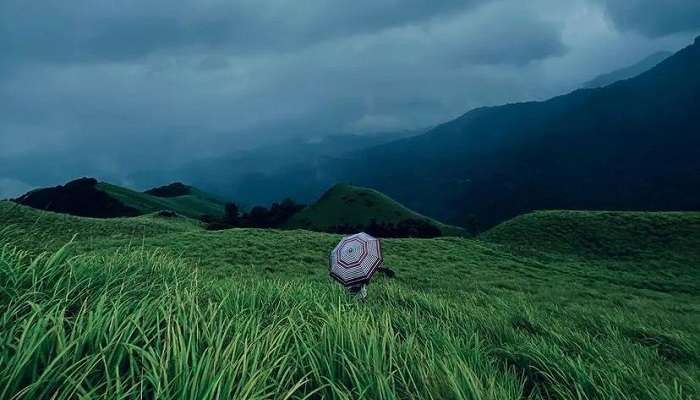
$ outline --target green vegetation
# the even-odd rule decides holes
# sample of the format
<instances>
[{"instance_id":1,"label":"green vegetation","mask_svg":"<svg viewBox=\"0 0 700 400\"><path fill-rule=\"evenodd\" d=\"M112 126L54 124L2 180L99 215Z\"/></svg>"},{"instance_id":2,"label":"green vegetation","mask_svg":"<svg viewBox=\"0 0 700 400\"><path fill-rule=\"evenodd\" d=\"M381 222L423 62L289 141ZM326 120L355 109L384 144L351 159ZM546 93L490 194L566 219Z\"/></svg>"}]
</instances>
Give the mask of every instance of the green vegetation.
<instances>
[{"instance_id":1,"label":"green vegetation","mask_svg":"<svg viewBox=\"0 0 700 400\"><path fill-rule=\"evenodd\" d=\"M99 182L93 178L80 178L59 186L35 189L16 199L18 203L39 209L87 217L111 218L137 216L163 210L169 210L193 218L199 218L206 214L217 218L224 214L224 203L213 196L188 186L178 183L163 187L153 189L157 193L173 194L173 190L178 190L181 195L166 197L139 192L122 187L103 182Z\"/></svg>"},{"instance_id":2,"label":"green vegetation","mask_svg":"<svg viewBox=\"0 0 700 400\"><path fill-rule=\"evenodd\" d=\"M144 214L155 212L161 210L171 210L188 217L194 218L198 218L203 215L222 216L224 208L224 203L213 196L205 193L194 188L190 188L190 194L172 197L159 197L145 193L135 191L122 187L103 182L99 182L96 187L100 190L115 198L125 205L133 208Z\"/></svg>"},{"instance_id":3,"label":"green vegetation","mask_svg":"<svg viewBox=\"0 0 700 400\"><path fill-rule=\"evenodd\" d=\"M437 228L446 236L457 236L464 235L465 231L461 228L444 224L412 211L389 197L375 190L344 184L339 184L330 189L315 203L293 216L287 223L286 227L309 229L317 231L331 231L340 226L361 227L370 225L373 219L380 224L396 224L408 220L416 220L423 221Z\"/></svg>"},{"instance_id":4,"label":"green vegetation","mask_svg":"<svg viewBox=\"0 0 700 400\"><path fill-rule=\"evenodd\" d=\"M277 398L590 399L692 399L700 396L700 278L698 249L700 213L643 214L546 212L527 215L484 234L482 240L455 238L383 240L387 263L398 273L395 279L379 277L371 284L369 301L358 303L327 277L327 253L341 236L314 232L242 229L208 232L188 218L163 218L156 215L104 220L58 215L0 201L0 398L159 398ZM610 240L610 248L587 244Z\"/></svg>"},{"instance_id":5,"label":"green vegetation","mask_svg":"<svg viewBox=\"0 0 700 400\"><path fill-rule=\"evenodd\" d=\"M574 254L593 257L613 257L617 259L643 257L647 259L680 256L690 256L694 259L700 259L700 212L601 212L579 211L543 211L522 215L495 227L481 236L493 242L567 254Z\"/></svg>"}]
</instances>

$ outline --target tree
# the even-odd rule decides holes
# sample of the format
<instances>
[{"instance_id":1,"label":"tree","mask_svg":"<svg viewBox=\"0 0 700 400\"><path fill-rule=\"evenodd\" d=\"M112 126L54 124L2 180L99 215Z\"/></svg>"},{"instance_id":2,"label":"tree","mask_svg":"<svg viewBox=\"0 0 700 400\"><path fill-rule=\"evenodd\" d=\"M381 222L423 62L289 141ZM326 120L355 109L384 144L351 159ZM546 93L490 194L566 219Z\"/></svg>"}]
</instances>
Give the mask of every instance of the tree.
<instances>
[{"instance_id":1,"label":"tree","mask_svg":"<svg viewBox=\"0 0 700 400\"><path fill-rule=\"evenodd\" d=\"M238 226L240 223L240 211L238 205L232 202L230 202L225 204L225 209L224 222L229 225L234 226Z\"/></svg>"},{"instance_id":2,"label":"tree","mask_svg":"<svg viewBox=\"0 0 700 400\"><path fill-rule=\"evenodd\" d=\"M265 228L270 226L270 220L269 222L270 213L265 207L261 206L254 206L251 210L246 216L247 222L250 226L255 227Z\"/></svg>"}]
</instances>

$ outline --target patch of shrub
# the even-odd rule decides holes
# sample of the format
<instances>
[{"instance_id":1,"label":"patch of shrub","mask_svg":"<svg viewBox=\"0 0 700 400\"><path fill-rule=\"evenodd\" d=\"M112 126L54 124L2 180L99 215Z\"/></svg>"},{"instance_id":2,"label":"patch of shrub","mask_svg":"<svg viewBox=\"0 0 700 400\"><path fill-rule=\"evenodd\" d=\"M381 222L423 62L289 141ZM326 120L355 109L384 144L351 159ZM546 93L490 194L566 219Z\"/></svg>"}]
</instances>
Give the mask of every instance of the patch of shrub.
<instances>
[{"instance_id":1,"label":"patch of shrub","mask_svg":"<svg viewBox=\"0 0 700 400\"><path fill-rule=\"evenodd\" d=\"M144 193L159 197L174 197L187 195L191 193L190 187L187 186L180 182L176 182L171 184L150 189L144 192Z\"/></svg>"},{"instance_id":2,"label":"patch of shrub","mask_svg":"<svg viewBox=\"0 0 700 400\"><path fill-rule=\"evenodd\" d=\"M431 238L443 236L441 230L436 226L425 220L411 219L403 220L396 224L378 222L373 218L368 225L352 225L348 224L336 225L329 229L329 232L343 234L350 234L362 231L376 237L410 238Z\"/></svg>"},{"instance_id":3,"label":"patch of shrub","mask_svg":"<svg viewBox=\"0 0 700 400\"><path fill-rule=\"evenodd\" d=\"M223 219L217 219L211 216L204 216L199 219L206 224L208 230L217 230L238 227L263 228L280 228L293 215L303 209L305 205L296 203L294 200L288 198L279 203L273 203L269 209L262 206L256 206L246 213L241 213L238 205L234 203L227 203L225 206L225 213Z\"/></svg>"},{"instance_id":4,"label":"patch of shrub","mask_svg":"<svg viewBox=\"0 0 700 400\"><path fill-rule=\"evenodd\" d=\"M234 227L221 221L212 221L214 222L210 222L205 225L205 229L211 231L215 231L229 229L233 228Z\"/></svg>"},{"instance_id":5,"label":"patch of shrub","mask_svg":"<svg viewBox=\"0 0 700 400\"><path fill-rule=\"evenodd\" d=\"M205 224L209 224L217 221L217 218L211 215L207 214L204 214L199 217L200 221Z\"/></svg>"}]
</instances>

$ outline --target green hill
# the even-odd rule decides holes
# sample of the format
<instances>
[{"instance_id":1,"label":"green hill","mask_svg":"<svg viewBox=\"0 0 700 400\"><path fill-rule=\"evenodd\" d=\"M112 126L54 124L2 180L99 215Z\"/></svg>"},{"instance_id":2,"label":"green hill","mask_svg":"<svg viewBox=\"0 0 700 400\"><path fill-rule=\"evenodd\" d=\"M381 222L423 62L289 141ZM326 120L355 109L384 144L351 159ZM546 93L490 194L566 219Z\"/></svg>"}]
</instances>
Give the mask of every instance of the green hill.
<instances>
[{"instance_id":1,"label":"green hill","mask_svg":"<svg viewBox=\"0 0 700 400\"><path fill-rule=\"evenodd\" d=\"M187 217L198 218L205 214L215 216L223 215L224 203L213 196L188 186L177 184L179 191L178 195L165 197L139 192L104 182L99 182L92 178L81 178L58 186L33 190L15 200L18 203L40 209L80 216L104 218L124 217L141 215L163 210L170 210ZM157 194L173 186L169 186L153 189Z\"/></svg>"},{"instance_id":2,"label":"green hill","mask_svg":"<svg viewBox=\"0 0 700 400\"><path fill-rule=\"evenodd\" d=\"M224 209L224 202L211 195L192 187L188 187L188 193L182 195L167 197L161 197L145 193L135 191L122 187L102 182L97 184L97 188L115 198L127 206L135 208L141 213L149 213L161 210L171 210L188 217L194 218L198 218L203 215L222 216Z\"/></svg>"},{"instance_id":3,"label":"green hill","mask_svg":"<svg viewBox=\"0 0 700 400\"><path fill-rule=\"evenodd\" d=\"M0 203L0 359L6 373L0 374L0 398L73 398L80 392L91 398L332 398L569 399L676 400L700 396L700 274L697 247L697 214L539 213L523 216L486 233L484 241L464 238L382 240L386 261L396 272L396 278L375 277L365 302L356 302L327 276L327 256L341 236L301 230L239 229L209 232L189 218L149 215L130 218L94 219L42 211L9 202ZM616 241L630 258L623 260L607 251L577 251L594 236ZM656 257L646 248L662 249L655 236L667 237L677 258Z\"/></svg>"},{"instance_id":4,"label":"green hill","mask_svg":"<svg viewBox=\"0 0 700 400\"><path fill-rule=\"evenodd\" d=\"M69 242L75 235L79 238L101 239L110 238L132 240L137 243L140 238L161 234L190 231L201 229L200 222L189 218L180 216L172 217L162 217L156 213L127 218L112 218L108 219L80 217L66 214L40 210L8 201L0 201L0 229L18 230L27 234L16 234L16 242L26 243L27 247L44 250L54 248Z\"/></svg>"},{"instance_id":5,"label":"green hill","mask_svg":"<svg viewBox=\"0 0 700 400\"><path fill-rule=\"evenodd\" d=\"M151 215L130 218L94 219L47 212L0 201L0 365L0 398L73 398L79 393L91 398L301 398L522 399L563 399L680 400L700 397L700 274L696 244L697 214L607 214L538 213L515 220L485 234L484 241L465 238L387 239L382 241L386 262L397 273L395 278L376 276L363 303L350 298L327 274L327 256L341 235L296 230L238 229L210 232L188 218ZM577 251L577 246L621 223L625 226L604 237L616 238L629 256L626 260L606 251ZM677 258L656 257L644 247L663 248L643 234L650 228L667 236ZM543 232L537 240L526 242L522 237ZM70 246L61 247L77 233Z\"/></svg>"},{"instance_id":6,"label":"green hill","mask_svg":"<svg viewBox=\"0 0 700 400\"><path fill-rule=\"evenodd\" d=\"M373 221L378 224L386 224L395 226L406 221L420 221L439 230L442 235L449 236L458 236L467 234L462 228L446 225L412 211L389 197L375 190L344 184L334 186L325 193L314 203L293 216L285 225L289 228L300 228L319 231L334 231L345 227L351 230L363 230L370 226Z\"/></svg>"},{"instance_id":7,"label":"green hill","mask_svg":"<svg viewBox=\"0 0 700 400\"><path fill-rule=\"evenodd\" d=\"M676 255L682 255L700 258L700 212L611 212L571 211L542 211L525 214L503 223L482 234L481 239L497 243L553 252L601 257L632 258L641 256L650 257L668 257Z\"/></svg>"}]
</instances>

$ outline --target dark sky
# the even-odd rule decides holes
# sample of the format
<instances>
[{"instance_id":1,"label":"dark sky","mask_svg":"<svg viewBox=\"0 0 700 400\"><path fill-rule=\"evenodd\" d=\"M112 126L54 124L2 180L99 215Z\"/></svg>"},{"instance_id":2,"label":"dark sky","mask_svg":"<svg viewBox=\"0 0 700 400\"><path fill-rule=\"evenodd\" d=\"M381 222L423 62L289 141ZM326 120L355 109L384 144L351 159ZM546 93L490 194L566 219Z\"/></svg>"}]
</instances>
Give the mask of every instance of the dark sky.
<instances>
[{"instance_id":1,"label":"dark sky","mask_svg":"<svg viewBox=\"0 0 700 400\"><path fill-rule=\"evenodd\" d=\"M165 167L198 158L298 135L313 137L341 133L362 133L421 128L444 122L478 106L547 98L573 89L595 75L634 63L657 50L676 50L691 43L700 30L700 0L493 0L351 0L238 0L48 0L37 2L2 0L0 8L0 198L17 194L27 188L81 175L96 175L120 181L133 170Z\"/></svg>"}]
</instances>

